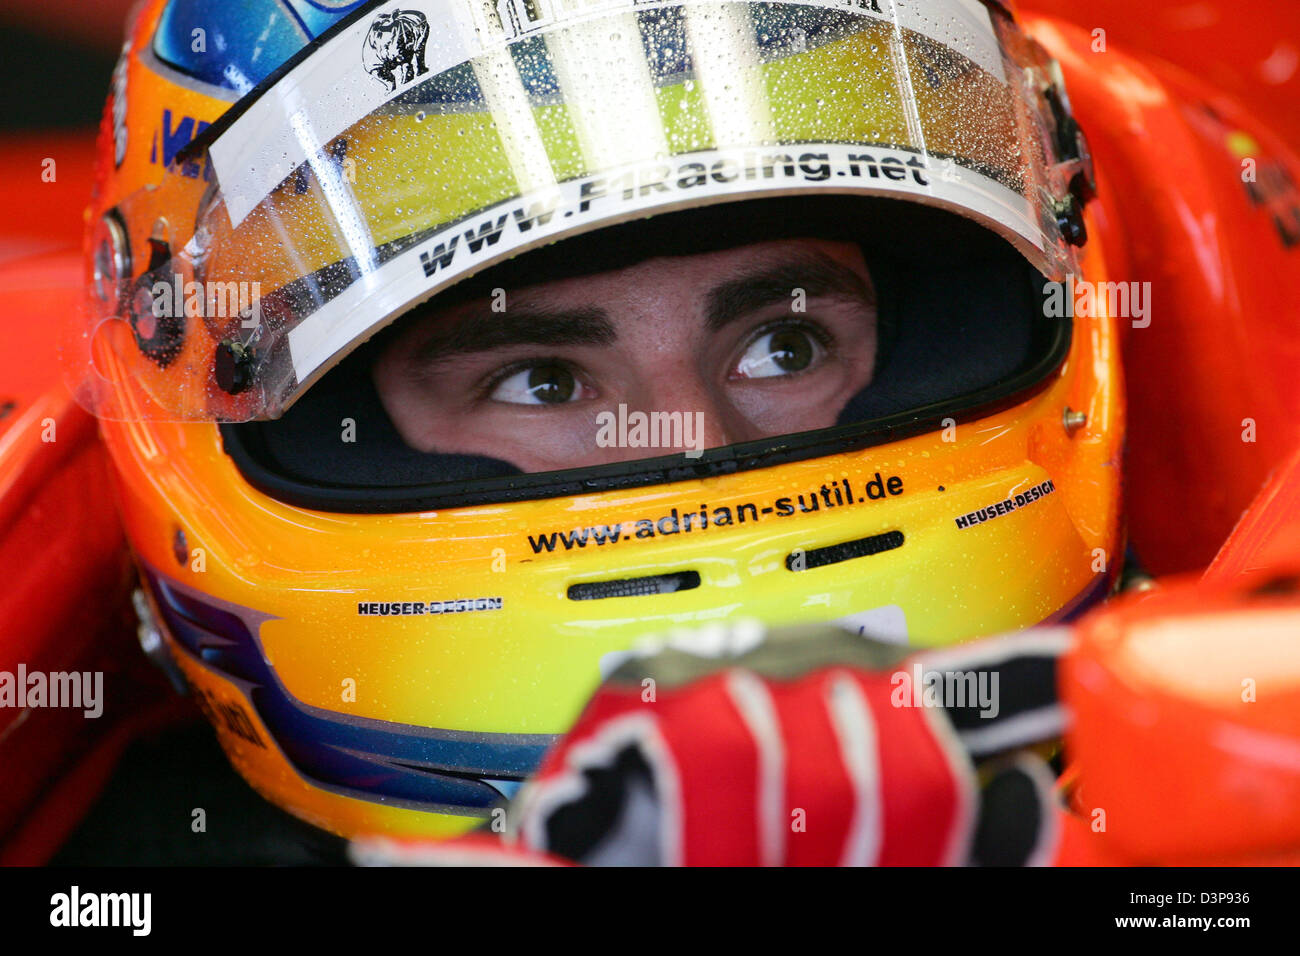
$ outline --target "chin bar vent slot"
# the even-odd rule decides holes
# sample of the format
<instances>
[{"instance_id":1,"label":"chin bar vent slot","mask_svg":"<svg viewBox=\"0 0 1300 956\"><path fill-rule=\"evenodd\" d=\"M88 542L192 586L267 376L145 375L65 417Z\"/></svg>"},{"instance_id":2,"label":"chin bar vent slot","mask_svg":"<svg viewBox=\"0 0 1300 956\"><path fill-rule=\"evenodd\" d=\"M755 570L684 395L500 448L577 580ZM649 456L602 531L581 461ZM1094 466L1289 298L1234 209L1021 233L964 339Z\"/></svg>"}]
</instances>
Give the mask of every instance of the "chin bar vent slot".
<instances>
[{"instance_id":1,"label":"chin bar vent slot","mask_svg":"<svg viewBox=\"0 0 1300 956\"><path fill-rule=\"evenodd\" d=\"M700 574L694 570L660 575L575 584L568 588L567 595L570 600L593 600L609 598L664 594L693 589L700 586Z\"/></svg>"},{"instance_id":2,"label":"chin bar vent slot","mask_svg":"<svg viewBox=\"0 0 1300 956\"><path fill-rule=\"evenodd\" d=\"M787 570L800 571L837 563L861 557L873 555L899 548L904 544L904 534L900 531L891 531L885 533L806 551L793 551L787 557L785 563Z\"/></svg>"}]
</instances>

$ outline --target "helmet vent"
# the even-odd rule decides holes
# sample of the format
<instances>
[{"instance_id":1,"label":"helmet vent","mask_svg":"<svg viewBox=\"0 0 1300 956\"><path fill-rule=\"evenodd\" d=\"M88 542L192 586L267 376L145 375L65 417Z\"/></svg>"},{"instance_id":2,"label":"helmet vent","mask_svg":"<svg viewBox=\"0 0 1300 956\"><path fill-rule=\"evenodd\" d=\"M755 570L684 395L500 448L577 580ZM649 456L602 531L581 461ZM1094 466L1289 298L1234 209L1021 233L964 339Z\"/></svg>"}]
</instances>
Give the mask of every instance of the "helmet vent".
<instances>
[{"instance_id":1,"label":"helmet vent","mask_svg":"<svg viewBox=\"0 0 1300 956\"><path fill-rule=\"evenodd\" d=\"M787 570L800 571L837 563L860 557L872 555L899 548L904 544L904 534L900 531L896 530L829 546L803 551L798 549L787 556L785 563Z\"/></svg>"},{"instance_id":2,"label":"helmet vent","mask_svg":"<svg viewBox=\"0 0 1300 956\"><path fill-rule=\"evenodd\" d=\"M701 580L698 571L683 571L674 573L574 584L568 588L567 595L570 600L586 600L664 594L698 588Z\"/></svg>"}]
</instances>

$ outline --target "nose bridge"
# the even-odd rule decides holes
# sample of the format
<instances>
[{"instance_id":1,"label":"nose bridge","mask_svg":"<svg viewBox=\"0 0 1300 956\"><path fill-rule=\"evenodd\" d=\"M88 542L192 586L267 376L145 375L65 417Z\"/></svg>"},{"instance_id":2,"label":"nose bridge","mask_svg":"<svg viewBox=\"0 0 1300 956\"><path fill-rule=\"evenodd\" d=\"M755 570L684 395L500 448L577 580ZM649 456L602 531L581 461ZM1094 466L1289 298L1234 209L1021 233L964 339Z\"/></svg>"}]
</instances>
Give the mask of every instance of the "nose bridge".
<instances>
[{"instance_id":1,"label":"nose bridge","mask_svg":"<svg viewBox=\"0 0 1300 956\"><path fill-rule=\"evenodd\" d=\"M631 386L626 393L630 411L667 414L672 419L657 419L666 427L670 424L683 447L700 449L729 444L739 438L740 425L726 395L715 379L716 371L702 352L705 346L695 314L698 308L698 291L689 283L666 283L639 297L632 310L636 320L625 329L635 354L635 372L629 376ZM690 316L692 321L673 321L682 316Z\"/></svg>"},{"instance_id":2,"label":"nose bridge","mask_svg":"<svg viewBox=\"0 0 1300 956\"><path fill-rule=\"evenodd\" d=\"M719 390L712 387L709 380L692 356L676 356L674 361L662 363L652 376L648 376L633 399L636 403L634 409L649 414L666 413L670 416L680 415L681 444L702 449L731 443L735 439L734 413ZM678 435L676 417L664 420L673 424L673 435Z\"/></svg>"}]
</instances>

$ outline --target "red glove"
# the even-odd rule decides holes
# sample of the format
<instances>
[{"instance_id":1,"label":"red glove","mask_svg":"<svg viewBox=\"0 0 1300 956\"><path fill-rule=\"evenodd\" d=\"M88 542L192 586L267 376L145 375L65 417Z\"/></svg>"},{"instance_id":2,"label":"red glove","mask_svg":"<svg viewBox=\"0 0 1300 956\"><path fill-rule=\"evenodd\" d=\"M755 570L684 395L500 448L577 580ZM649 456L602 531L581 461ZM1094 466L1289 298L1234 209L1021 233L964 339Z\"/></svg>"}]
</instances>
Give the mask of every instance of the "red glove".
<instances>
[{"instance_id":1,"label":"red glove","mask_svg":"<svg viewBox=\"0 0 1300 956\"><path fill-rule=\"evenodd\" d=\"M596 865L847 865L1020 864L1049 862L1060 830L1051 771L1040 759L1015 752L1028 744L1061 736L1064 718L1056 699L1056 661L1068 638L1066 630L1041 631L914 655L829 627L793 629L765 636L756 624L696 635L627 662L602 686L566 738L553 750L510 807L507 841L517 847ZM974 762L998 756L983 784L979 785ZM926 674L944 674L938 688Z\"/></svg>"}]
</instances>

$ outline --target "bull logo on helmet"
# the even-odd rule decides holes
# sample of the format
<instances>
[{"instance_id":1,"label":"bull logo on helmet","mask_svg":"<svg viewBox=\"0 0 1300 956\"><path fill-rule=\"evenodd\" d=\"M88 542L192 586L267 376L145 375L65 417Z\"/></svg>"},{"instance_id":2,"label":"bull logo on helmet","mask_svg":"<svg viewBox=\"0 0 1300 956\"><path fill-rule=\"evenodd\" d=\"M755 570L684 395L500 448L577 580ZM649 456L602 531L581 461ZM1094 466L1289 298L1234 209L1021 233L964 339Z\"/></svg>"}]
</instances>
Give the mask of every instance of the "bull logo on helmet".
<instances>
[{"instance_id":1,"label":"bull logo on helmet","mask_svg":"<svg viewBox=\"0 0 1300 956\"><path fill-rule=\"evenodd\" d=\"M429 72L424 58L429 34L429 25L424 13L417 11L399 10L385 14L380 14L371 25L363 47L363 62L367 72L383 83L388 91L392 92Z\"/></svg>"}]
</instances>

